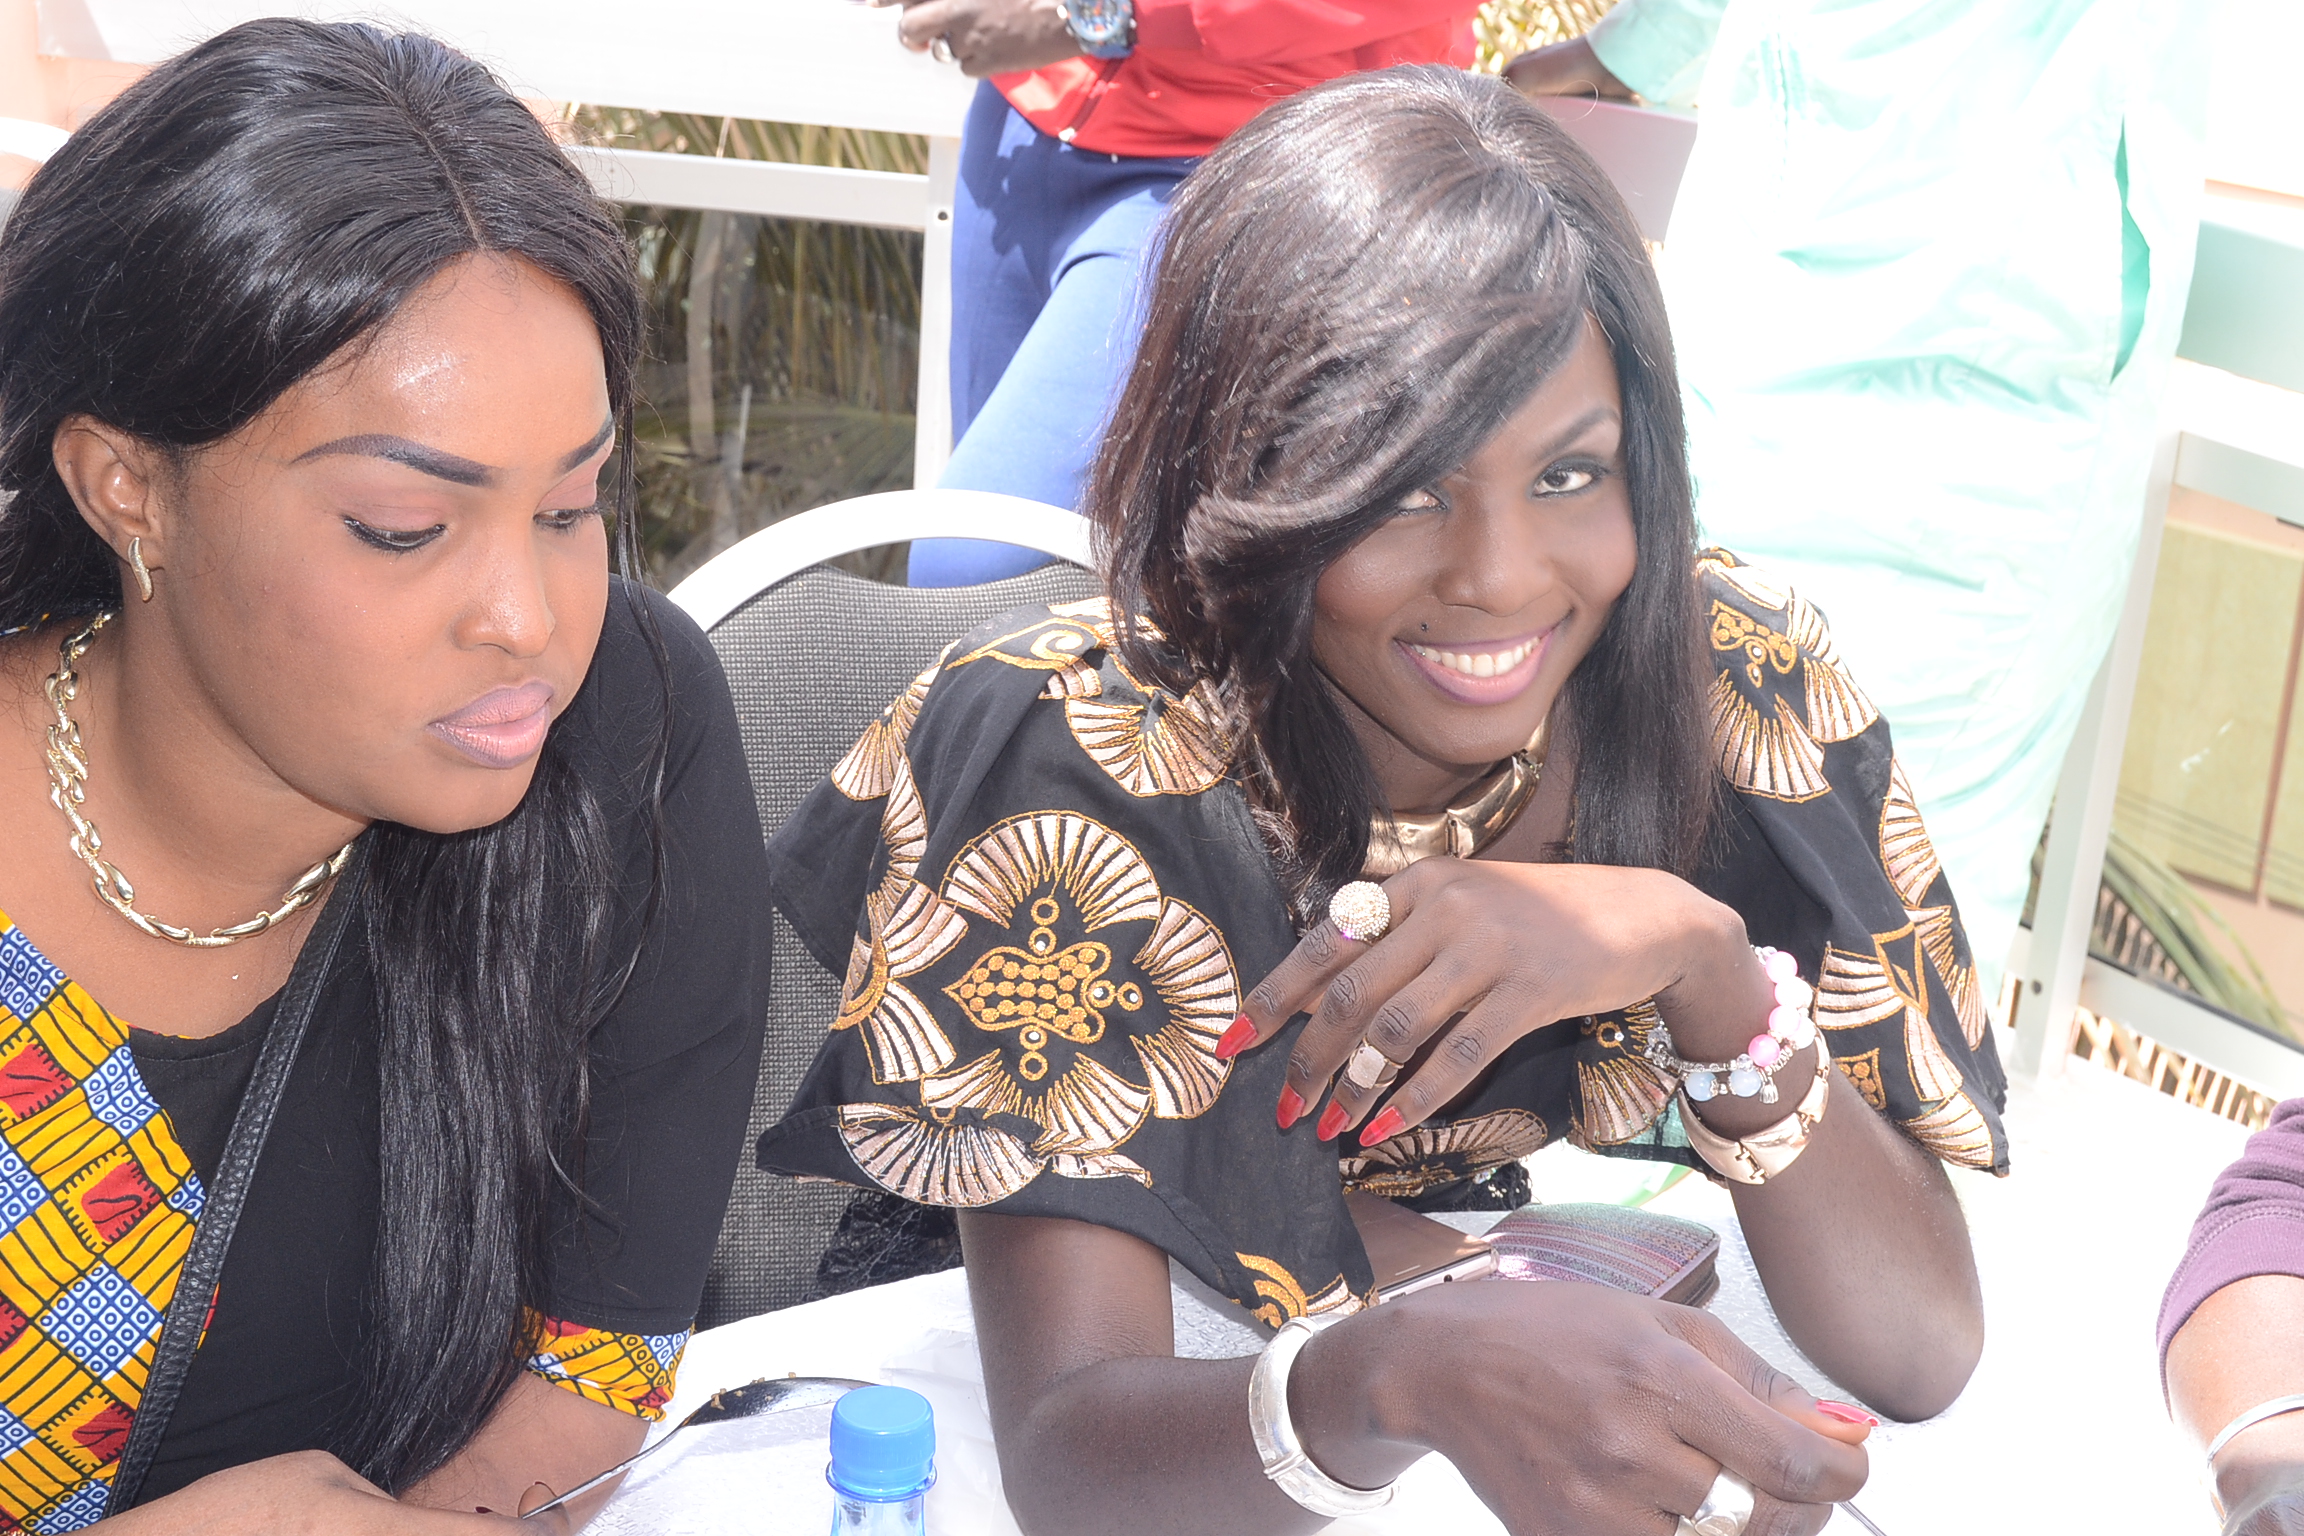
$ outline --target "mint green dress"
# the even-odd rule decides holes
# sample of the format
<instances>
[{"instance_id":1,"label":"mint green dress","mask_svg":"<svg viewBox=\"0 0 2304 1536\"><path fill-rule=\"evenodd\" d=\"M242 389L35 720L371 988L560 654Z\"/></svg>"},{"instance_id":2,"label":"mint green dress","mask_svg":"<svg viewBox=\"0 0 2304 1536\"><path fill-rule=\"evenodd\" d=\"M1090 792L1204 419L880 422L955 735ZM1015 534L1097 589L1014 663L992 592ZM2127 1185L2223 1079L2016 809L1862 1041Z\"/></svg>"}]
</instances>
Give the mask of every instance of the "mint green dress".
<instances>
[{"instance_id":1,"label":"mint green dress","mask_svg":"<svg viewBox=\"0 0 2304 1536\"><path fill-rule=\"evenodd\" d=\"M2183 318L2203 186L2207 15L2198 0L1624 0L1589 36L1602 63L1651 103L1700 106L1700 129L1660 257L1684 382L1703 535L1773 569L1827 612L1845 655L1887 714L1984 966L1996 975L2025 897L2030 859L2089 686L2117 625L2139 530L2157 411Z\"/></svg>"}]
</instances>

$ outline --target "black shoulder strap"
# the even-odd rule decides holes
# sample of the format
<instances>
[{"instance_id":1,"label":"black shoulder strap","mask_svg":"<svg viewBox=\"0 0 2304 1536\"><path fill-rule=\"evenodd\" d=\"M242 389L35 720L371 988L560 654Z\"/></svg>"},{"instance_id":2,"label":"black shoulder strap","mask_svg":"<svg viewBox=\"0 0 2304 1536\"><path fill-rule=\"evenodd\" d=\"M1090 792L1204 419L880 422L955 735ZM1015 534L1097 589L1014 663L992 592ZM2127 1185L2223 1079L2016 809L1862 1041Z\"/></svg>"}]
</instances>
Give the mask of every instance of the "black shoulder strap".
<instances>
[{"instance_id":1,"label":"black shoulder strap","mask_svg":"<svg viewBox=\"0 0 2304 1536\"><path fill-rule=\"evenodd\" d=\"M332 889L294 964L209 1189L160 1334L153 1364L106 1500L105 1516L117 1515L134 1504L171 1419L194 1353L199 1345L245 1196L296 1058L355 907L367 857L364 838Z\"/></svg>"}]
</instances>

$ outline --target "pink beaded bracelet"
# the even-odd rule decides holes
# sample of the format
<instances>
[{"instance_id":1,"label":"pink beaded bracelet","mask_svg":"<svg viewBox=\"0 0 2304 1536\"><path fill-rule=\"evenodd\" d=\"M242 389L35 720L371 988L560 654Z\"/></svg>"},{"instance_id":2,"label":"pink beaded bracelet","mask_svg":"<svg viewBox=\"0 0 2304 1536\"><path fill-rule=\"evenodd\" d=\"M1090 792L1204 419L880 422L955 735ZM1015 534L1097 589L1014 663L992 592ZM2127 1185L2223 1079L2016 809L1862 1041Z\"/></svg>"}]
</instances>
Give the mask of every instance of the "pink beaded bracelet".
<instances>
[{"instance_id":1,"label":"pink beaded bracelet","mask_svg":"<svg viewBox=\"0 0 2304 1536\"><path fill-rule=\"evenodd\" d=\"M1745 1051L1729 1062L1692 1062L1677 1055L1667 1026L1660 1020L1650 1031L1645 1053L1647 1061L1678 1082L1690 1101L1709 1101L1723 1090L1741 1099L1758 1095L1764 1104L1778 1102L1775 1071L1787 1058L1816 1041L1817 1028L1809 1012L1814 990L1799 977L1795 958L1771 947L1754 946L1754 952L1774 987L1775 1002L1763 1032L1752 1037Z\"/></svg>"}]
</instances>

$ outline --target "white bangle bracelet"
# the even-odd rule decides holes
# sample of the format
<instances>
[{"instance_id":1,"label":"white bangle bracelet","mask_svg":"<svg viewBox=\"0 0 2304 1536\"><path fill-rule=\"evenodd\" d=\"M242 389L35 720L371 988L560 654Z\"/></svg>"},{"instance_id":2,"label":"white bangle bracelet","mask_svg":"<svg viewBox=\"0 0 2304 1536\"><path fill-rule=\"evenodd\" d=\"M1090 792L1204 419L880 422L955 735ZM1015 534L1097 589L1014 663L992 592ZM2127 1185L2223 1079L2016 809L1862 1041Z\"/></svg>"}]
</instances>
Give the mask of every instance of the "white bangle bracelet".
<instances>
[{"instance_id":1,"label":"white bangle bracelet","mask_svg":"<svg viewBox=\"0 0 2304 1536\"><path fill-rule=\"evenodd\" d=\"M1354 1488L1332 1479L1311 1460L1295 1430L1288 1402L1288 1381L1296 1356L1311 1338L1348 1314L1330 1314L1320 1317L1297 1317L1285 1322L1262 1351L1252 1372L1249 1391L1251 1429L1264 1474L1283 1492L1308 1511L1334 1519L1384 1507L1392 1499L1393 1485L1371 1490Z\"/></svg>"},{"instance_id":2,"label":"white bangle bracelet","mask_svg":"<svg viewBox=\"0 0 2304 1536\"><path fill-rule=\"evenodd\" d=\"M2304 1392L2275 1398L2251 1407L2235 1417L2209 1441L2204 1456L2207 1475L2212 1487L2216 1478L2215 1459L2231 1440L2244 1431L2269 1419L2304 1410Z\"/></svg>"}]
</instances>

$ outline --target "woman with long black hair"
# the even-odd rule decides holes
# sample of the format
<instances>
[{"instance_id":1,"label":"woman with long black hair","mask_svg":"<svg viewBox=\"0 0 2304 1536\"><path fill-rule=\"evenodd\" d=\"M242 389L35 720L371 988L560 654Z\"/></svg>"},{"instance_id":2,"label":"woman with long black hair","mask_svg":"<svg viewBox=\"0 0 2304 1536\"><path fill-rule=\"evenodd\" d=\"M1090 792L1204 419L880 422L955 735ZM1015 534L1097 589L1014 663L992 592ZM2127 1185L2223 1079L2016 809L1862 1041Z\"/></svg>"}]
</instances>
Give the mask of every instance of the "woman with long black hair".
<instances>
[{"instance_id":1,"label":"woman with long black hair","mask_svg":"<svg viewBox=\"0 0 2304 1536\"><path fill-rule=\"evenodd\" d=\"M839 1017L791 1113L762 1139L762 1163L957 1210L1007 1496L1027 1532L1288 1532L1373 1506L1408 1463L1442 1451L1515 1534L1671 1536L1685 1516L1754 1536L1811 1534L1863 1483L1866 1411L1810 1396L1702 1312L1585 1284L1444 1285L1379 1305L1344 1194L1454 1200L1552 1139L1704 1169L1728 1183L1768 1297L1809 1358L1883 1413L1925 1418L1960 1392L1982 1348L1981 1298L1947 1162L2005 1171L2001 1078L1956 909L1880 720L1809 603L1694 535L1677 389L1654 271L1621 201L1564 131L1498 81L1417 68L1329 84L1267 109L1182 185L1166 225L1145 336L1090 485L1107 595L1009 617L955 644L861 740L770 844L778 900L811 950L848 977ZM1260 1358L1176 1359L1170 1260L1278 1331Z\"/></svg>"},{"instance_id":2,"label":"woman with long black hair","mask_svg":"<svg viewBox=\"0 0 2304 1536\"><path fill-rule=\"evenodd\" d=\"M159 68L90 120L32 179L0 239L0 993L0 1528L66 1531L111 1515L123 1531L490 1530L629 1453L667 1396L720 1223L755 1076L768 970L756 817L726 685L695 627L636 583L629 434L641 312L623 233L531 114L481 67L424 38L274 19L234 29Z\"/></svg>"}]
</instances>

